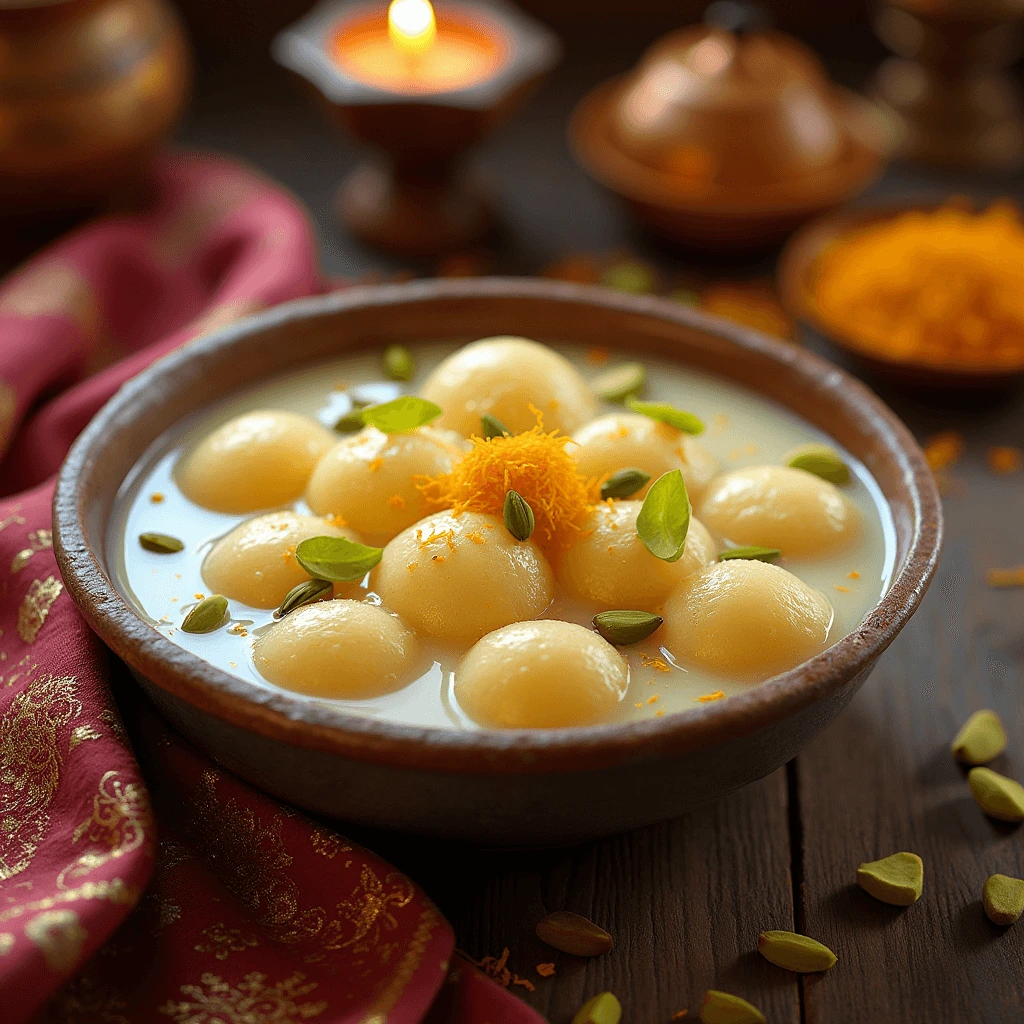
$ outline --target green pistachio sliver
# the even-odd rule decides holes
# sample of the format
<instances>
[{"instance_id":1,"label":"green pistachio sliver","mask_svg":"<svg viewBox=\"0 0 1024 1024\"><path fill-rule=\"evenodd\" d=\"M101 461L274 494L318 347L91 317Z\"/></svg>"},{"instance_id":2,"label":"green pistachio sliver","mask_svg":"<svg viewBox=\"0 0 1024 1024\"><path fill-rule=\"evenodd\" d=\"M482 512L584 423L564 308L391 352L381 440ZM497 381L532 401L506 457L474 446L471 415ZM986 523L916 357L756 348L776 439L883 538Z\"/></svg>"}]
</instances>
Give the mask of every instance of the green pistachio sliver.
<instances>
[{"instance_id":1,"label":"green pistachio sliver","mask_svg":"<svg viewBox=\"0 0 1024 1024\"><path fill-rule=\"evenodd\" d=\"M951 745L952 753L957 760L972 766L982 765L992 760L1005 749L1007 742L1007 734L998 716L994 711L983 709L972 714L958 732Z\"/></svg>"},{"instance_id":2,"label":"green pistachio sliver","mask_svg":"<svg viewBox=\"0 0 1024 1024\"><path fill-rule=\"evenodd\" d=\"M386 348L383 355L383 367L385 375L392 381L410 381L414 374L415 365L411 354L408 349L400 345L391 345Z\"/></svg>"},{"instance_id":3,"label":"green pistachio sliver","mask_svg":"<svg viewBox=\"0 0 1024 1024\"><path fill-rule=\"evenodd\" d=\"M610 643L619 646L625 646L637 643L652 635L663 623L663 618L655 614L636 610L609 610L595 615L592 621L599 634Z\"/></svg>"},{"instance_id":4,"label":"green pistachio sliver","mask_svg":"<svg viewBox=\"0 0 1024 1024\"><path fill-rule=\"evenodd\" d=\"M654 272L647 265L636 260L624 260L609 267L601 276L600 283L605 287L633 294L649 294L656 291L657 284Z\"/></svg>"},{"instance_id":5,"label":"green pistachio sliver","mask_svg":"<svg viewBox=\"0 0 1024 1024\"><path fill-rule=\"evenodd\" d=\"M784 969L799 973L809 973L829 970L837 961L837 957L829 948L820 942L805 935L785 930L771 930L760 933L758 943L758 950L765 959Z\"/></svg>"},{"instance_id":6,"label":"green pistachio sliver","mask_svg":"<svg viewBox=\"0 0 1024 1024\"><path fill-rule=\"evenodd\" d=\"M718 557L719 561L724 561L737 559L746 560L752 560L771 561L781 556L781 549L749 545L723 550Z\"/></svg>"},{"instance_id":7,"label":"green pistachio sliver","mask_svg":"<svg viewBox=\"0 0 1024 1024\"><path fill-rule=\"evenodd\" d=\"M755 1006L740 997L717 990L706 990L700 1013L701 1024L766 1024L766 1018Z\"/></svg>"},{"instance_id":8,"label":"green pistachio sliver","mask_svg":"<svg viewBox=\"0 0 1024 1024\"><path fill-rule=\"evenodd\" d=\"M532 508L520 494L514 490L509 490L505 497L503 511L505 525L511 535L519 541L527 541L535 529L535 518Z\"/></svg>"},{"instance_id":9,"label":"green pistachio sliver","mask_svg":"<svg viewBox=\"0 0 1024 1024\"><path fill-rule=\"evenodd\" d=\"M290 590L274 614L274 619L280 619L296 609L307 604L314 603L333 591L333 584L330 580L313 579L299 584Z\"/></svg>"},{"instance_id":10,"label":"green pistachio sliver","mask_svg":"<svg viewBox=\"0 0 1024 1024\"><path fill-rule=\"evenodd\" d=\"M985 767L975 767L968 772L968 782L974 799L985 814L997 820L1014 823L1024 821L1024 786L1014 780L993 771Z\"/></svg>"},{"instance_id":11,"label":"green pistachio sliver","mask_svg":"<svg viewBox=\"0 0 1024 1024\"><path fill-rule=\"evenodd\" d=\"M228 599L221 595L211 595L199 601L186 615L181 625L181 629L185 632L196 634L203 634L212 632L220 628L225 622L228 616Z\"/></svg>"},{"instance_id":12,"label":"green pistachio sliver","mask_svg":"<svg viewBox=\"0 0 1024 1024\"><path fill-rule=\"evenodd\" d=\"M636 530L643 544L652 555L667 562L676 562L683 555L691 514L691 507L681 470L672 470L658 478L648 491L636 520Z\"/></svg>"},{"instance_id":13,"label":"green pistachio sliver","mask_svg":"<svg viewBox=\"0 0 1024 1024\"><path fill-rule=\"evenodd\" d=\"M824 444L808 444L793 450L786 456L785 463L789 467L803 470L837 485L846 484L850 478L849 467L834 449Z\"/></svg>"},{"instance_id":14,"label":"green pistachio sliver","mask_svg":"<svg viewBox=\"0 0 1024 1024\"><path fill-rule=\"evenodd\" d=\"M442 409L434 403L416 396L401 396L392 401L364 408L361 412L362 422L375 427L386 434L396 434L410 431L431 422L442 414Z\"/></svg>"},{"instance_id":15,"label":"green pistachio sliver","mask_svg":"<svg viewBox=\"0 0 1024 1024\"><path fill-rule=\"evenodd\" d=\"M703 433L705 428L703 421L695 415L684 410L679 409L667 403L659 403L639 401L635 399L630 399L625 403L629 409L634 412L660 422L663 422L682 432L692 435L699 435Z\"/></svg>"},{"instance_id":16,"label":"green pistachio sliver","mask_svg":"<svg viewBox=\"0 0 1024 1024\"><path fill-rule=\"evenodd\" d=\"M511 432L504 425L501 421L489 413L486 413L481 416L481 423L482 435L485 440L488 440L506 435L511 436Z\"/></svg>"},{"instance_id":17,"label":"green pistachio sliver","mask_svg":"<svg viewBox=\"0 0 1024 1024\"><path fill-rule=\"evenodd\" d=\"M147 551L160 554L172 554L180 552L185 548L182 541L172 536L154 532L145 532L139 535L139 543Z\"/></svg>"},{"instance_id":18,"label":"green pistachio sliver","mask_svg":"<svg viewBox=\"0 0 1024 1024\"><path fill-rule=\"evenodd\" d=\"M572 1024L619 1024L622 1014L622 1010L620 1002L612 992L603 992L587 1001L577 1012L573 1017Z\"/></svg>"},{"instance_id":19,"label":"green pistachio sliver","mask_svg":"<svg viewBox=\"0 0 1024 1024\"><path fill-rule=\"evenodd\" d=\"M983 888L983 903L985 914L993 923L1004 927L1015 923L1024 913L1024 880L1000 874L994 874L987 879Z\"/></svg>"},{"instance_id":20,"label":"green pistachio sliver","mask_svg":"<svg viewBox=\"0 0 1024 1024\"><path fill-rule=\"evenodd\" d=\"M342 537L320 536L305 539L297 545L295 553L296 561L316 580L339 582L352 582L360 580L381 560L383 549L364 545Z\"/></svg>"},{"instance_id":21,"label":"green pistachio sliver","mask_svg":"<svg viewBox=\"0 0 1024 1024\"><path fill-rule=\"evenodd\" d=\"M591 383L592 390L603 400L614 403L621 403L642 393L645 383L645 368L641 363L632 362L611 368L594 378Z\"/></svg>"},{"instance_id":22,"label":"green pistachio sliver","mask_svg":"<svg viewBox=\"0 0 1024 1024\"><path fill-rule=\"evenodd\" d=\"M858 885L866 892L879 901L896 906L909 906L920 898L923 890L924 868L922 859L916 854L904 851L896 853L876 861L859 864L856 877Z\"/></svg>"},{"instance_id":23,"label":"green pistachio sliver","mask_svg":"<svg viewBox=\"0 0 1024 1024\"><path fill-rule=\"evenodd\" d=\"M644 487L650 479L650 474L636 468L625 468L615 472L602 484L600 493L602 500L612 499L626 499Z\"/></svg>"},{"instance_id":24,"label":"green pistachio sliver","mask_svg":"<svg viewBox=\"0 0 1024 1024\"><path fill-rule=\"evenodd\" d=\"M365 425L363 417L363 410L359 408L354 408L339 418L335 423L333 429L339 433L352 433L360 431Z\"/></svg>"}]
</instances>

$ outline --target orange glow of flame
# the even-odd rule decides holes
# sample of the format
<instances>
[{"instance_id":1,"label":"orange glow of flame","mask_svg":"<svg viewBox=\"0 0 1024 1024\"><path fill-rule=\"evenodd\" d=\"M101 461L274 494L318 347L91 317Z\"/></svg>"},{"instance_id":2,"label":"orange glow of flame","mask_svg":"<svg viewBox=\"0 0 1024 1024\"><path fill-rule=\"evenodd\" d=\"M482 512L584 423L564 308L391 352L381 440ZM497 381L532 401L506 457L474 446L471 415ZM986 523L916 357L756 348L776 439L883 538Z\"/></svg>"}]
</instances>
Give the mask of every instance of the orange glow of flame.
<instances>
[{"instance_id":1,"label":"orange glow of flame","mask_svg":"<svg viewBox=\"0 0 1024 1024\"><path fill-rule=\"evenodd\" d=\"M436 36L436 20L434 10L429 0L391 0L388 11L388 31L393 44L403 53L412 56L421 54L431 46Z\"/></svg>"}]
</instances>

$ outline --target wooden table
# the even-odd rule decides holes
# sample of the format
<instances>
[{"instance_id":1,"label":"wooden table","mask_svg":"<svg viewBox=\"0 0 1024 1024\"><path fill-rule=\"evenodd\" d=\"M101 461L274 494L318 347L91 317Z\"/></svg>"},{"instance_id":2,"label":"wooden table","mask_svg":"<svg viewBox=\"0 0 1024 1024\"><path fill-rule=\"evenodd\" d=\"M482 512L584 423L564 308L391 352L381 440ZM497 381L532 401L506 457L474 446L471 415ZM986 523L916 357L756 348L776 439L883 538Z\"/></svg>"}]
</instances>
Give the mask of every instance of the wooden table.
<instances>
[{"instance_id":1,"label":"wooden table","mask_svg":"<svg viewBox=\"0 0 1024 1024\"><path fill-rule=\"evenodd\" d=\"M1024 835L983 818L947 746L960 723L978 707L998 710L1012 739L995 769L1024 776L1024 592L987 589L984 569L1024 563L1024 476L996 477L984 465L988 445L1024 445L1024 398L1020 395L958 400L878 389L922 439L941 429L959 429L969 444L945 500L947 531L942 567L923 605L846 712L787 767L710 808L667 823L569 850L505 854L348 830L409 872L431 893L454 924L460 946L476 959L509 948L509 967L536 983L536 992L515 989L555 1024L567 1021L586 997L609 988L622 999L626 1024L658 1024L684 1008L694 1020L706 987L721 987L755 1002L773 1024L969 1024L1013 1024L1024 1019L1024 922L1005 931L991 925L981 911L982 884L991 872L1024 875ZM485 151L483 165L495 180L508 229L497 263L500 270L529 273L563 252L628 247L673 269L682 264L637 237L619 207L576 170L564 145L564 118L585 87L634 61L635 53L619 53L613 59L566 65L523 116ZM355 157L275 71L260 64L224 67L203 77L185 140L242 154L293 189L311 208L328 270L351 275L388 264L343 238L332 216L333 188ZM915 851L925 860L925 896L902 910L872 901L854 885L857 864L900 850ZM533 936L535 922L555 908L575 910L606 926L617 942L611 955L587 962L552 953ZM758 933L765 928L795 929L821 939L837 953L840 963L824 976L797 977L767 964L755 951ZM1021 194L1020 182L979 182L900 170L889 173L872 197ZM558 966L553 979L538 978L534 965L552 959Z\"/></svg>"}]
</instances>

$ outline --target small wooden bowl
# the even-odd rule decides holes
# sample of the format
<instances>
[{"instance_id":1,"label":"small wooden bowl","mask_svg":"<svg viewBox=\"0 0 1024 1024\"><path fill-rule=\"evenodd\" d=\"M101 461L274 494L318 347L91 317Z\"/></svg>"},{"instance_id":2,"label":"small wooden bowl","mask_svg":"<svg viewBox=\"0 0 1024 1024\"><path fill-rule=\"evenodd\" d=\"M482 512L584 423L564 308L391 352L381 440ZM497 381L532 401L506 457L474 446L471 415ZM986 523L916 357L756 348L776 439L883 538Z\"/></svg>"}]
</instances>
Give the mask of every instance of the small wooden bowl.
<instances>
[{"instance_id":1,"label":"small wooden bowl","mask_svg":"<svg viewBox=\"0 0 1024 1024\"><path fill-rule=\"evenodd\" d=\"M987 366L967 367L955 362L944 364L887 357L868 347L851 332L840 332L822 316L813 297L818 261L828 247L850 232L913 210L932 211L949 202L891 204L844 210L818 218L796 233L785 247L778 262L776 280L780 300L789 314L818 335L847 353L861 366L872 374L915 386L957 390L991 389L1012 385L1024 375L1024 361L1018 366Z\"/></svg>"},{"instance_id":2,"label":"small wooden bowl","mask_svg":"<svg viewBox=\"0 0 1024 1024\"><path fill-rule=\"evenodd\" d=\"M55 550L67 589L94 630L132 668L143 687L177 728L226 767L283 800L344 819L495 844L553 844L581 840L675 816L778 769L845 706L918 605L936 568L942 529L941 506L931 472L909 430L862 384L812 353L677 303L559 282L484 278L361 288L290 303L207 336L165 357L122 388L78 438L59 473L54 500ZM730 699L646 721L557 730L464 732L395 724L348 714L341 705L313 704L291 693L267 689L221 671L167 639L143 620L112 582L109 526L118 489L144 452L163 432L193 413L276 374L348 352L430 340L471 339L494 334L519 334L671 359L749 386L826 430L868 467L891 506L897 545L895 577L888 592L852 633L812 660Z\"/></svg>"},{"instance_id":3,"label":"small wooden bowl","mask_svg":"<svg viewBox=\"0 0 1024 1024\"><path fill-rule=\"evenodd\" d=\"M583 98L571 117L568 141L576 159L592 177L624 200L635 216L654 233L671 242L705 250L732 251L758 250L776 244L804 221L859 194L882 172L889 146L884 129L868 103L850 91L836 89L849 131L843 159L807 178L799 188L786 181L775 187L743 192L712 187L702 193L666 171L660 171L628 153L617 141L612 130L613 115L629 79L622 75L599 85Z\"/></svg>"}]
</instances>

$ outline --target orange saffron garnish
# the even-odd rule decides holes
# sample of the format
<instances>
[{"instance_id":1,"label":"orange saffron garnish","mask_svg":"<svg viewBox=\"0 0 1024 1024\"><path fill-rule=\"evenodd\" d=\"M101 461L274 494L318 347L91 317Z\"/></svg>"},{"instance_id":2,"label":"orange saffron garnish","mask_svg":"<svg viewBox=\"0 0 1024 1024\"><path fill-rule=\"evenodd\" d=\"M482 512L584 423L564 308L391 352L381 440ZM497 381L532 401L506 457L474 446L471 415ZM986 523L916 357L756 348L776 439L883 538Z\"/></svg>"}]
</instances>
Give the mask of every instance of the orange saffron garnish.
<instances>
[{"instance_id":1,"label":"orange saffron garnish","mask_svg":"<svg viewBox=\"0 0 1024 1024\"><path fill-rule=\"evenodd\" d=\"M477 531L473 531L465 535L472 543L479 545L483 545L485 542L484 538L481 532Z\"/></svg>"},{"instance_id":2,"label":"orange saffron garnish","mask_svg":"<svg viewBox=\"0 0 1024 1024\"><path fill-rule=\"evenodd\" d=\"M658 710L654 713L656 717L663 717L665 713L663 710Z\"/></svg>"},{"instance_id":3,"label":"orange saffron garnish","mask_svg":"<svg viewBox=\"0 0 1024 1024\"><path fill-rule=\"evenodd\" d=\"M398 510L403 510L406 506L405 500L401 495L396 493L387 499L387 503L392 507Z\"/></svg>"},{"instance_id":4,"label":"orange saffron garnish","mask_svg":"<svg viewBox=\"0 0 1024 1024\"><path fill-rule=\"evenodd\" d=\"M726 696L723 691L719 690L712 693L704 695L701 695L695 698L698 702L707 703L722 699Z\"/></svg>"},{"instance_id":5,"label":"orange saffron garnish","mask_svg":"<svg viewBox=\"0 0 1024 1024\"><path fill-rule=\"evenodd\" d=\"M165 500L165 495L161 492L157 491L150 494L150 501L155 504L159 504Z\"/></svg>"},{"instance_id":6,"label":"orange saffron garnish","mask_svg":"<svg viewBox=\"0 0 1024 1024\"><path fill-rule=\"evenodd\" d=\"M659 698L659 694L654 694L648 698L646 702L648 704L652 704L658 701Z\"/></svg>"},{"instance_id":7,"label":"orange saffron garnish","mask_svg":"<svg viewBox=\"0 0 1024 1024\"><path fill-rule=\"evenodd\" d=\"M672 1015L671 1020L681 1020L688 1016L688 1012L687 1008L682 1010L678 1011Z\"/></svg>"},{"instance_id":8,"label":"orange saffron garnish","mask_svg":"<svg viewBox=\"0 0 1024 1024\"><path fill-rule=\"evenodd\" d=\"M368 468L370 472L376 472L382 467L384 462L383 458L378 457L371 460L368 464Z\"/></svg>"},{"instance_id":9,"label":"orange saffron garnish","mask_svg":"<svg viewBox=\"0 0 1024 1024\"><path fill-rule=\"evenodd\" d=\"M842 593L850 593L850 587L841 585L836 585L835 590Z\"/></svg>"},{"instance_id":10,"label":"orange saffron garnish","mask_svg":"<svg viewBox=\"0 0 1024 1024\"><path fill-rule=\"evenodd\" d=\"M964 449L964 441L962 436L954 431L947 431L930 438L924 449L925 456L931 469L936 472L952 467L962 456Z\"/></svg>"},{"instance_id":11,"label":"orange saffron garnish","mask_svg":"<svg viewBox=\"0 0 1024 1024\"><path fill-rule=\"evenodd\" d=\"M986 573L986 581L989 586L995 588L1007 588L1024 587L1024 565L1001 569L997 568L989 569Z\"/></svg>"},{"instance_id":12,"label":"orange saffron garnish","mask_svg":"<svg viewBox=\"0 0 1024 1024\"><path fill-rule=\"evenodd\" d=\"M286 565L290 565L294 560L296 545L290 545L282 554L282 559Z\"/></svg>"},{"instance_id":13,"label":"orange saffron garnish","mask_svg":"<svg viewBox=\"0 0 1024 1024\"><path fill-rule=\"evenodd\" d=\"M415 572L419 563L407 563L407 571L411 573Z\"/></svg>"},{"instance_id":14,"label":"orange saffron garnish","mask_svg":"<svg viewBox=\"0 0 1024 1024\"><path fill-rule=\"evenodd\" d=\"M1024 452L1017 448L1008 446L998 446L989 449L987 455L988 466L992 472L998 475L1008 475L1020 472L1024 466Z\"/></svg>"},{"instance_id":15,"label":"orange saffron garnish","mask_svg":"<svg viewBox=\"0 0 1024 1024\"><path fill-rule=\"evenodd\" d=\"M587 355L587 361L592 365L602 365L608 362L610 357L609 349L600 347L593 347L588 350Z\"/></svg>"},{"instance_id":16,"label":"orange saffron garnish","mask_svg":"<svg viewBox=\"0 0 1024 1024\"><path fill-rule=\"evenodd\" d=\"M643 702L637 702L634 706L638 709L642 709L644 705L643 706Z\"/></svg>"},{"instance_id":17,"label":"orange saffron garnish","mask_svg":"<svg viewBox=\"0 0 1024 1024\"><path fill-rule=\"evenodd\" d=\"M657 671L667 673L671 671L671 668L667 662L660 658L641 654L641 660L643 667L652 668Z\"/></svg>"},{"instance_id":18,"label":"orange saffron garnish","mask_svg":"<svg viewBox=\"0 0 1024 1024\"><path fill-rule=\"evenodd\" d=\"M536 521L535 540L547 549L565 546L580 535L592 507L599 499L599 479L584 479L578 472L576 463L565 449L567 438L557 431L545 432L539 416L537 426L522 434L484 439L473 437L471 450L447 473L429 478L419 478L416 485L434 510L451 509L457 515L465 511L488 514L502 520L505 496L508 490L515 489L531 505Z\"/></svg>"},{"instance_id":19,"label":"orange saffron garnish","mask_svg":"<svg viewBox=\"0 0 1024 1024\"><path fill-rule=\"evenodd\" d=\"M537 973L542 977L550 977L555 974L555 963L541 963L536 966Z\"/></svg>"},{"instance_id":20,"label":"orange saffron garnish","mask_svg":"<svg viewBox=\"0 0 1024 1024\"><path fill-rule=\"evenodd\" d=\"M459 951L461 955L486 975L499 984L507 988L510 984L524 987L529 991L535 991L535 986L527 979L522 978L508 969L507 964L509 950L506 946L499 958L489 955L478 961L468 956L464 951Z\"/></svg>"},{"instance_id":21,"label":"orange saffron garnish","mask_svg":"<svg viewBox=\"0 0 1024 1024\"><path fill-rule=\"evenodd\" d=\"M854 580L859 579L861 575L858 571L854 570L848 574L848 578Z\"/></svg>"},{"instance_id":22,"label":"orange saffron garnish","mask_svg":"<svg viewBox=\"0 0 1024 1024\"><path fill-rule=\"evenodd\" d=\"M334 513L330 513L323 517L325 522L332 526L340 528L346 527L348 524L344 518L338 514Z\"/></svg>"}]
</instances>

